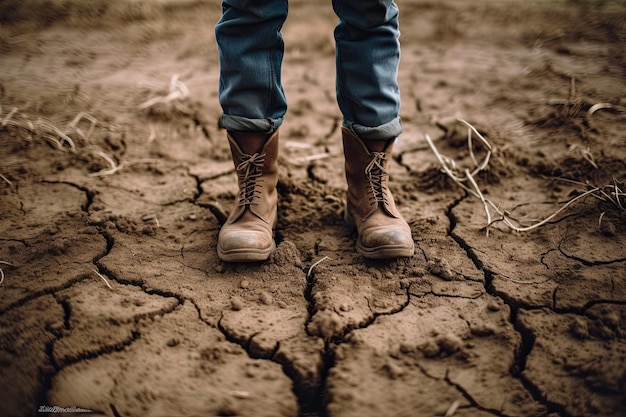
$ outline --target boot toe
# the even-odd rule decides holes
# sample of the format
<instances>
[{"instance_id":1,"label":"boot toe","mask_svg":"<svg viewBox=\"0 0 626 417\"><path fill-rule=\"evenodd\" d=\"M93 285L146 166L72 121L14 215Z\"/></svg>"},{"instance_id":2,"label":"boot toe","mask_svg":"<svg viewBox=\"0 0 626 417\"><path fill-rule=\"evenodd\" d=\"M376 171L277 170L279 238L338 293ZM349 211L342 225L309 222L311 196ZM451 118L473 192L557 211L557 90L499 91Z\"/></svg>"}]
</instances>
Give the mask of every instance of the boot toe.
<instances>
[{"instance_id":1,"label":"boot toe","mask_svg":"<svg viewBox=\"0 0 626 417\"><path fill-rule=\"evenodd\" d=\"M357 244L358 251L366 258L379 259L402 257L411 257L414 253L414 243L409 229L382 226L382 227L371 228L361 233Z\"/></svg>"},{"instance_id":2,"label":"boot toe","mask_svg":"<svg viewBox=\"0 0 626 417\"><path fill-rule=\"evenodd\" d=\"M228 262L247 262L262 261L267 259L275 246L273 238L269 233L251 230L247 231L238 230L224 233L221 233L218 239L218 255L221 260Z\"/></svg>"}]
</instances>

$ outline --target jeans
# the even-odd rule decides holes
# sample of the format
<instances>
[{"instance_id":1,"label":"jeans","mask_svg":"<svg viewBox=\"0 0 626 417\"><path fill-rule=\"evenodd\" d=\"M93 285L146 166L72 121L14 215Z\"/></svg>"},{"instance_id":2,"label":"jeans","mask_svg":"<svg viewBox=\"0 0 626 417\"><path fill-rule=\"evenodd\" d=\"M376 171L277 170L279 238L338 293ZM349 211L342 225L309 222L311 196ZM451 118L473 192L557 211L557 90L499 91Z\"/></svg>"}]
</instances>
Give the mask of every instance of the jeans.
<instances>
[{"instance_id":1,"label":"jeans","mask_svg":"<svg viewBox=\"0 0 626 417\"><path fill-rule=\"evenodd\" d=\"M287 111L287 102L281 82L281 69L285 43L280 32L288 12L288 0L222 0L222 19L215 25L215 34L218 45L220 66L219 97L223 112L220 121L220 127L233 131L255 131L270 134L280 126ZM334 34L336 45L336 87L337 101L344 118L343 124L363 139L387 139L397 137L402 131L399 115L400 97L397 78L400 55L398 16L398 9L393 0L332 0L333 9L339 18Z\"/></svg>"}]
</instances>

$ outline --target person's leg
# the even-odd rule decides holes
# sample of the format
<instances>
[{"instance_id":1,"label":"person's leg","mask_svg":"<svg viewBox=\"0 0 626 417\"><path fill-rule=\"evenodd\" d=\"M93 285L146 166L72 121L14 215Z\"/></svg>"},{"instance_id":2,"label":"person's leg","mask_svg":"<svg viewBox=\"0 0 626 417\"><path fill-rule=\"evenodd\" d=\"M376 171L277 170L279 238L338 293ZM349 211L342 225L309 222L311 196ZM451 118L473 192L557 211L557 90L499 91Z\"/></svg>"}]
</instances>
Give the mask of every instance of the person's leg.
<instances>
[{"instance_id":1,"label":"person's leg","mask_svg":"<svg viewBox=\"0 0 626 417\"><path fill-rule=\"evenodd\" d=\"M220 259L227 262L240 262L261 261L268 258L275 246L273 232L277 218L278 129L286 111L286 102L281 83L281 68L284 46L280 31L287 15L287 0L222 0L223 14L215 29L219 52L220 70L219 98L223 111L219 125L226 130L234 163L237 173L239 190L234 207L218 236L217 252Z\"/></svg>"},{"instance_id":2,"label":"person's leg","mask_svg":"<svg viewBox=\"0 0 626 417\"><path fill-rule=\"evenodd\" d=\"M399 115L400 99L397 77L400 53L398 19L398 9L392 0L333 0L333 8L341 20L335 29L337 77L337 99L344 118L342 135L345 157L345 170L348 187L345 217L347 224L356 228L358 233L357 251L367 258L392 258L413 256L414 244L410 228L397 209L388 185L389 174L388 170L394 140L402 131Z\"/></svg>"},{"instance_id":3,"label":"person's leg","mask_svg":"<svg viewBox=\"0 0 626 417\"><path fill-rule=\"evenodd\" d=\"M398 15L398 8L392 0L333 0L333 7L340 20L335 29L336 50L337 92L338 103L344 117L344 125L363 139L386 139L398 137L402 131L399 117L400 103L400 96L397 78L400 53Z\"/></svg>"},{"instance_id":4,"label":"person's leg","mask_svg":"<svg viewBox=\"0 0 626 417\"><path fill-rule=\"evenodd\" d=\"M223 111L219 125L230 132L247 131L262 132L269 135L279 127L286 112L287 106L281 82L281 69L284 50L284 43L280 31L287 16L288 10L287 0L222 0L222 16L214 28L218 47L220 69L219 90L219 98Z\"/></svg>"}]
</instances>

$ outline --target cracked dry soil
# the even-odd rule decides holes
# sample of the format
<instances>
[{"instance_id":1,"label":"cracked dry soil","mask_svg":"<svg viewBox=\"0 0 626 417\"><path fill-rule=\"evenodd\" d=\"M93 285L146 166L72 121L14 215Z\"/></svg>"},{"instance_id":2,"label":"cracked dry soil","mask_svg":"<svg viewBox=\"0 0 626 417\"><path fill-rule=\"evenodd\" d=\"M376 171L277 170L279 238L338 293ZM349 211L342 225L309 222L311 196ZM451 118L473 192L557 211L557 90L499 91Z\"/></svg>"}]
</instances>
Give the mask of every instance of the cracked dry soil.
<instances>
[{"instance_id":1,"label":"cracked dry soil","mask_svg":"<svg viewBox=\"0 0 626 417\"><path fill-rule=\"evenodd\" d=\"M300 416L619 417L626 408L626 227L623 192L626 169L625 2L400 1L403 55L400 71L405 132L395 147L391 185L400 208L412 227L417 251L413 258L384 262L365 261L354 252L355 237L341 224L345 186L338 111L334 98L333 16L330 6L295 0L283 32L287 44L283 74L290 107L282 132L278 248L267 263L232 266L219 262L214 251L218 229L235 197L236 180L224 134L215 127L220 111L216 95L218 67L213 25L221 12L215 0L0 2L0 263L4 277L0 287L0 416L36 416L40 406L79 407L105 416ZM517 234L498 221L485 234L486 216L481 201L447 178L422 135L428 133L442 154L469 167L468 134L452 121L459 116L476 126L494 147L488 169L475 177L483 194L524 224L533 224L592 186L610 186L575 203L543 226ZM475 153L482 158L485 149L475 143Z\"/></svg>"}]
</instances>

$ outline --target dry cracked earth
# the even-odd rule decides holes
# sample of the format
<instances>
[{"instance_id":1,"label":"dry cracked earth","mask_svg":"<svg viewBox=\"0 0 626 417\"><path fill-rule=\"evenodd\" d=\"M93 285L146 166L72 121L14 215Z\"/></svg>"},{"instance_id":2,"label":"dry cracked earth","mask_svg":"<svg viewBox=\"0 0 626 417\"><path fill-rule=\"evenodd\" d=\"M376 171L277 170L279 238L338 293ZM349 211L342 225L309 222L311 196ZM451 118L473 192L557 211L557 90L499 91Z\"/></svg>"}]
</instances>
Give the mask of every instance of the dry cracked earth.
<instances>
[{"instance_id":1,"label":"dry cracked earth","mask_svg":"<svg viewBox=\"0 0 626 417\"><path fill-rule=\"evenodd\" d=\"M235 198L236 179L224 134L216 125L220 110L216 95L218 67L213 25L221 13L216 1L189 0L45 1L0 1L0 294L0 416L36 416L81 410L104 416L295 416L620 417L626 408L626 223L624 189L626 149L626 12L624 1L400 1L403 57L399 76L405 132L396 143L391 171L392 191L413 232L417 252L413 258L381 262L362 259L354 250L355 236L342 225L345 186L339 128L341 120L334 98L333 15L330 6L294 0L283 32L286 42L283 76L290 107L281 135L278 247L266 263L243 265L221 263L215 254L216 235ZM492 148L484 170L454 182L425 140L425 133L455 172L472 171L487 155L487 147L457 119L472 124ZM515 231L497 216L496 207L527 230ZM487 224L486 201L492 201L493 224Z\"/></svg>"}]
</instances>

